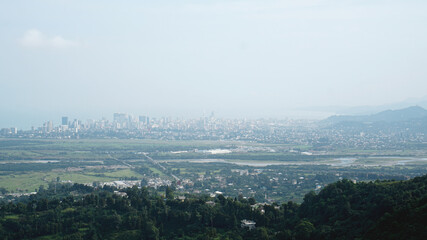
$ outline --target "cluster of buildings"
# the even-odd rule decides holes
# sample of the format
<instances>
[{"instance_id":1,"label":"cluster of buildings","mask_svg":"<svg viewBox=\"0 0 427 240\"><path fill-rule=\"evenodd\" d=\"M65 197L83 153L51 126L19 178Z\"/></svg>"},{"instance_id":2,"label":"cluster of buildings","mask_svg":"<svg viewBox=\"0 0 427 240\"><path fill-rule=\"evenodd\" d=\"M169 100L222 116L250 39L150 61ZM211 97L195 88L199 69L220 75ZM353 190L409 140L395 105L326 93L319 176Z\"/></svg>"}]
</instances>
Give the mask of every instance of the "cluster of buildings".
<instances>
[{"instance_id":1,"label":"cluster of buildings","mask_svg":"<svg viewBox=\"0 0 427 240\"><path fill-rule=\"evenodd\" d=\"M426 141L425 133L418 131L410 131L406 128L398 130L379 129L375 126L367 129L353 128L325 127L319 122L311 120L300 120L250 119L225 119L215 118L213 114L208 117L189 119L174 119L169 117L157 118L146 116L135 116L124 113L114 113L112 121L106 119L81 121L77 119L72 120L65 116L61 119L60 124L55 124L51 121L47 121L41 126L27 131L19 130L15 127L0 129L0 137L57 138L126 138L172 140L225 140L248 141L272 143L282 143L298 145L311 145L320 150L331 147L353 147L382 149L398 147L407 142L421 143Z\"/></svg>"},{"instance_id":2,"label":"cluster of buildings","mask_svg":"<svg viewBox=\"0 0 427 240\"><path fill-rule=\"evenodd\" d=\"M298 125L304 125L300 121L288 120L269 120L261 119L257 120L239 119L221 119L215 118L213 112L209 117L205 117L189 119L182 119L168 117L156 118L143 115L137 117L133 115L124 113L114 113L112 121L105 118L98 120L91 119L84 121L63 116L60 120L60 124L54 124L53 121L46 121L41 126L32 128L26 131L15 128L5 128L1 129L0 134L4 137L64 138L89 138L94 137L141 138L179 140L241 140L270 141L279 140L273 135L277 135L279 129L286 127L292 127Z\"/></svg>"},{"instance_id":3,"label":"cluster of buildings","mask_svg":"<svg viewBox=\"0 0 427 240\"><path fill-rule=\"evenodd\" d=\"M118 189L123 189L130 188L134 186L140 187L143 186L152 187L157 189L158 187L165 186L170 186L173 182L167 179L157 178L151 178L148 180L122 180L107 182L102 182L86 183L85 185L98 187L102 187L107 186L114 187Z\"/></svg>"}]
</instances>

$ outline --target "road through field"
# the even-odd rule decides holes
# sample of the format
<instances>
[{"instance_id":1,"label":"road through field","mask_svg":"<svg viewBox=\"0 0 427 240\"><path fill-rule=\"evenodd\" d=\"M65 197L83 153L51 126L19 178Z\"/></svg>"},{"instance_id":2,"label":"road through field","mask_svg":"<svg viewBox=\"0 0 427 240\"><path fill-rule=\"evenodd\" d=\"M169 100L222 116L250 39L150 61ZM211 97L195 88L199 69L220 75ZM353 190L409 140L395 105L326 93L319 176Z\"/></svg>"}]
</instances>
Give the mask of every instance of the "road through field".
<instances>
[{"instance_id":1,"label":"road through field","mask_svg":"<svg viewBox=\"0 0 427 240\"><path fill-rule=\"evenodd\" d=\"M153 159L149 156L148 155L147 153L143 153L146 158L153 164L156 166L158 166L162 171L163 169L163 171L165 175L169 175L173 177L176 181L177 181L181 180L175 175L171 173L168 173L167 169L158 162Z\"/></svg>"}]
</instances>

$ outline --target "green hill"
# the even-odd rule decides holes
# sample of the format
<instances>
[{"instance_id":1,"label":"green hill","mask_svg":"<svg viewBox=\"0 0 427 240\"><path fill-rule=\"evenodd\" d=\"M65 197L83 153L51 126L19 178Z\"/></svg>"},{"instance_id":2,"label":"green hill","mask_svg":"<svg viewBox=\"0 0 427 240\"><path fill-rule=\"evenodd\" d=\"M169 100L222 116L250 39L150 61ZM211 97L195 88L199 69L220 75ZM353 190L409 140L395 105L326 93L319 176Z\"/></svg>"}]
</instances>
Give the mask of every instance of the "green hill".
<instances>
[{"instance_id":1,"label":"green hill","mask_svg":"<svg viewBox=\"0 0 427 240\"><path fill-rule=\"evenodd\" d=\"M311 192L306 195L301 206L292 202L268 205L254 205L254 199L234 198L226 198L222 195L212 198L205 196L186 196L185 200L174 198L173 188L165 188L160 192L156 190L136 187L125 190L127 196L123 197L115 194L111 188L95 189L78 184L57 186L53 189L41 191L37 194L14 203L4 202L0 204L0 239L182 239L427 239L427 175L404 181L380 181L355 184L347 179L329 185L318 194ZM241 222L245 219L256 222L256 229L241 228ZM167 194L163 196L165 189Z\"/></svg>"}]
</instances>

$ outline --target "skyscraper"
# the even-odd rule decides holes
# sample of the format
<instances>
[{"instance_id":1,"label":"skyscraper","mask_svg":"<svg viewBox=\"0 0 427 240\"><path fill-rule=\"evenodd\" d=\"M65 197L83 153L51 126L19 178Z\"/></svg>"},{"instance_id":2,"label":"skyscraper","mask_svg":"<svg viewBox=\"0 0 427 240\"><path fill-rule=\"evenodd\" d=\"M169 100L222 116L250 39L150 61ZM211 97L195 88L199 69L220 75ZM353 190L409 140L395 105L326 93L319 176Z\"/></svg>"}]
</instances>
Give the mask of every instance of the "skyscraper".
<instances>
[{"instance_id":1,"label":"skyscraper","mask_svg":"<svg viewBox=\"0 0 427 240\"><path fill-rule=\"evenodd\" d=\"M116 125L117 123L119 128L127 128L128 126L129 118L127 114L123 113L114 113L114 122Z\"/></svg>"},{"instance_id":2,"label":"skyscraper","mask_svg":"<svg viewBox=\"0 0 427 240\"><path fill-rule=\"evenodd\" d=\"M139 122L145 124L146 124L147 117L145 116L139 116Z\"/></svg>"},{"instance_id":3,"label":"skyscraper","mask_svg":"<svg viewBox=\"0 0 427 240\"><path fill-rule=\"evenodd\" d=\"M52 121L48 121L47 124L47 132L52 132L53 130L53 122Z\"/></svg>"},{"instance_id":4,"label":"skyscraper","mask_svg":"<svg viewBox=\"0 0 427 240\"><path fill-rule=\"evenodd\" d=\"M68 125L68 117L64 116L62 118L62 125Z\"/></svg>"}]
</instances>

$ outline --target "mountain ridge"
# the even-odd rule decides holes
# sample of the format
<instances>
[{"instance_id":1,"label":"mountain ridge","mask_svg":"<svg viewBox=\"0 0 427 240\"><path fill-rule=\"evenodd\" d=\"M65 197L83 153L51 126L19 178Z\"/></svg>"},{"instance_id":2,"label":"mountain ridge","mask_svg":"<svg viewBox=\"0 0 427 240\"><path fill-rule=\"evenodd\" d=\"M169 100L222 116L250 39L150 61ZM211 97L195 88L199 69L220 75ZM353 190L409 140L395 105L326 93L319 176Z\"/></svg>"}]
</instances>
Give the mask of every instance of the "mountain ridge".
<instances>
[{"instance_id":1,"label":"mountain ridge","mask_svg":"<svg viewBox=\"0 0 427 240\"><path fill-rule=\"evenodd\" d=\"M387 110L379 112L375 114L367 115L335 115L328 118L323 121L329 123L352 122L401 122L413 120L417 120L427 118L427 110L419 106L413 106L405 108L394 110Z\"/></svg>"}]
</instances>

